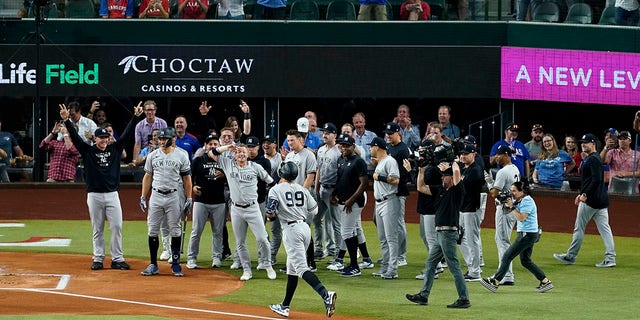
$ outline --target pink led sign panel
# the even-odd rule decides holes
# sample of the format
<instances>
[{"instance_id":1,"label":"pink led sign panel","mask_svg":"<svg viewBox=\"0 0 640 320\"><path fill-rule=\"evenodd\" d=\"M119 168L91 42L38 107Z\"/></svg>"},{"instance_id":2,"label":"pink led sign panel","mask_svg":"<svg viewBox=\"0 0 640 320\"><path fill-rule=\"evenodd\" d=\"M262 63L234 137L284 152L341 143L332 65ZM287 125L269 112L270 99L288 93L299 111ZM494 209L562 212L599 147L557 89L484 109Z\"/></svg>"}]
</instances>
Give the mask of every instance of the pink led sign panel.
<instances>
[{"instance_id":1,"label":"pink led sign panel","mask_svg":"<svg viewBox=\"0 0 640 320\"><path fill-rule=\"evenodd\" d=\"M503 47L501 54L501 97L506 99L523 100L534 100L602 104L631 105L636 106L640 105L640 54L570 50L543 49L512 47Z\"/></svg>"}]
</instances>

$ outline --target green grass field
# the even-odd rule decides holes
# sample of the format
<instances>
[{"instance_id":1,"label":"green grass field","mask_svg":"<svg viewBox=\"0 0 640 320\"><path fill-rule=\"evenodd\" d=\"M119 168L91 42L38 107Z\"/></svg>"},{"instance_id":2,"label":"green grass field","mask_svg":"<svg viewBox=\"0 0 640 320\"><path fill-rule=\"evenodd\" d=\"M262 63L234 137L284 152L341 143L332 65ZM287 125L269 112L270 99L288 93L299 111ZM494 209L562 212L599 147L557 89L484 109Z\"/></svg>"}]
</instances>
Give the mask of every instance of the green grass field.
<instances>
[{"instance_id":1,"label":"green grass field","mask_svg":"<svg viewBox=\"0 0 640 320\"><path fill-rule=\"evenodd\" d=\"M555 289L543 294L533 291L539 282L519 264L519 260L514 261L514 271L516 278L516 287L500 287L497 293L490 293L477 282L467 283L472 307L465 310L452 310L445 307L457 298L451 274L446 271L435 283L427 306L414 305L404 298L405 293L416 293L423 283L413 278L423 267L427 253L418 235L418 225L408 223L409 243L408 256L409 266L399 268L399 280L384 280L372 277L370 273L378 269L363 270L363 276L354 278L342 278L336 273L325 269L326 261L318 262L318 276L327 287L338 292L337 314L378 319L414 319L418 318L465 319L637 319L635 303L637 296L635 286L640 280L640 238L615 237L618 267L607 269L594 268L594 264L603 258L604 249L599 235L590 235L586 237L576 265L569 266L558 263L551 255L555 252L565 252L572 235L545 232L534 250L533 259L555 284ZM73 239L69 248L42 248L0 247L3 252L45 252L86 254L89 268L91 251L91 227L89 221L71 221L27 220L25 228L0 228L0 242L9 242L23 240L30 236L63 236ZM240 289L224 296L214 298L219 301L264 306L281 301L284 294L286 279L281 273L276 281L249 281ZM146 225L145 221L126 221L124 229L124 249L126 258L148 259ZM292 304L292 309L317 312L318 296L313 290L301 280ZM482 235L484 246L485 265L483 276L491 276L497 265L497 254L492 229L484 229ZM375 228L370 220L364 223L369 251L375 260L381 256ZM201 267L209 264L211 231L205 228L198 262ZM255 241L250 233L248 241L255 266ZM60 319L69 317L20 316L19 319ZM231 261L225 261L221 270L240 276L241 271L227 269ZM279 268L286 260L282 247L278 257ZM0 316L0 319L16 319L16 316ZM76 316L71 319L85 319L97 317ZM147 316L134 319L149 319ZM98 319L112 319L106 316ZM188 292L186 287L182 294Z\"/></svg>"}]
</instances>

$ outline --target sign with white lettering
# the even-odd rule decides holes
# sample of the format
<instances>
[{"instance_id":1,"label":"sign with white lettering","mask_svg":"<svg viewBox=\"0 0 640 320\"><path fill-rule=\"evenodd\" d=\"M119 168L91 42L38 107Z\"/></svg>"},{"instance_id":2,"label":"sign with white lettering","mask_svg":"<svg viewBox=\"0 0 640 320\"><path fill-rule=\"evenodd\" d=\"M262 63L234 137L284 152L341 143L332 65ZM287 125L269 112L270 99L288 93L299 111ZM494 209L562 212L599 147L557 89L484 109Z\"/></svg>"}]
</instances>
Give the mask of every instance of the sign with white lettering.
<instances>
[{"instance_id":1,"label":"sign with white lettering","mask_svg":"<svg viewBox=\"0 0 640 320\"><path fill-rule=\"evenodd\" d=\"M640 54L627 53L525 48L503 47L501 55L501 97L506 99L523 100L534 100L600 104L629 105L636 106L640 104Z\"/></svg>"}]
</instances>

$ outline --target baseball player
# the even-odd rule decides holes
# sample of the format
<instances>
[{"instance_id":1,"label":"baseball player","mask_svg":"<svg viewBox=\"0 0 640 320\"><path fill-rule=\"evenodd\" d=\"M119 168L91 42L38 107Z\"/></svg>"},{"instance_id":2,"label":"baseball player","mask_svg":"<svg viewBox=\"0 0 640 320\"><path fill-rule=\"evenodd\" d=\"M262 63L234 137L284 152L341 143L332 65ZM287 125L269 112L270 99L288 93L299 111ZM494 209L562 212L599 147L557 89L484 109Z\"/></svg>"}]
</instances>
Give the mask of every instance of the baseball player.
<instances>
[{"instance_id":1,"label":"baseball player","mask_svg":"<svg viewBox=\"0 0 640 320\"><path fill-rule=\"evenodd\" d=\"M337 178L337 162L340 157L340 152L336 143L337 127L331 122L325 124L321 130L324 144L318 149L317 158L317 162L318 166L316 171L315 192L317 196L319 207L319 212L314 218L316 242L322 245L322 220L324 217L324 226L326 230L327 237L326 246L328 253L334 257L338 257L340 245L342 241L340 233L340 221L337 206L331 203L331 195L335 186Z\"/></svg>"},{"instance_id":2,"label":"baseball player","mask_svg":"<svg viewBox=\"0 0 640 320\"><path fill-rule=\"evenodd\" d=\"M121 139L109 145L110 134L102 127L94 131L95 145L86 144L76 130L69 117L69 111L64 104L60 104L60 116L76 148L81 154L84 161L86 176L87 203L93 231L93 262L91 266L92 271L103 269L103 262L105 257L104 238L104 230L105 220L109 221L111 236L110 248L112 259L111 268L125 270L131 269L123 257L122 240L122 210L118 192L120 188L120 163L125 142L132 137L135 124L135 119L143 113L140 102L134 109L134 115L123 132Z\"/></svg>"},{"instance_id":3,"label":"baseball player","mask_svg":"<svg viewBox=\"0 0 640 320\"><path fill-rule=\"evenodd\" d=\"M276 140L267 134L262 141L262 149L264 153L264 157L270 161L271 167L271 175L274 180L279 180L278 170L282 161L282 155L277 150ZM282 231L280 223L278 219L273 219L270 221L271 235L270 243L271 247L271 259L272 265L276 264L276 259L282 239Z\"/></svg>"},{"instance_id":4,"label":"baseball player","mask_svg":"<svg viewBox=\"0 0 640 320\"><path fill-rule=\"evenodd\" d=\"M258 164L261 166L271 175L271 162L265 158L263 154L259 152L260 150L260 141L256 136L247 137L245 144L247 145L248 159L250 161ZM268 192L268 187L266 183L262 180L258 180L257 188L258 194L258 205L263 218L264 223L266 223L266 217L265 213L267 192ZM267 267L259 264L257 267L258 270L263 270ZM271 244L269 249L271 250Z\"/></svg>"},{"instance_id":5,"label":"baseball player","mask_svg":"<svg viewBox=\"0 0 640 320\"><path fill-rule=\"evenodd\" d=\"M298 166L292 162L284 162L278 171L282 181L270 189L266 206L267 217L271 219L277 218L283 227L283 235L284 245L287 255L286 263L288 276L285 296L282 303L269 305L270 309L282 316L289 317L290 304L298 284L298 278L304 279L323 299L325 305L327 317L331 317L335 309L335 303L337 296L335 292L327 290L315 274L311 272L306 260L306 252L311 240L311 229L305 221L309 213L315 215L318 210L317 204L308 189L301 186L294 181L298 175Z\"/></svg>"},{"instance_id":6,"label":"baseball player","mask_svg":"<svg viewBox=\"0 0 640 320\"><path fill-rule=\"evenodd\" d=\"M374 181L373 186L375 205L376 224L378 236L380 242L382 255L382 260L379 271L372 274L375 276L379 276L384 279L393 279L397 278L398 262L399 240L400 230L397 222L399 218L400 210L400 201L397 195L398 185L400 178L399 168L396 160L387 154L387 144L381 137L375 137L369 144L371 153L370 151L372 161L376 166L372 177Z\"/></svg>"},{"instance_id":7,"label":"baseball player","mask_svg":"<svg viewBox=\"0 0 640 320\"><path fill-rule=\"evenodd\" d=\"M158 133L158 140L160 147L149 154L144 166L145 174L143 178L140 202L140 207L143 212L147 210L146 195L152 190L149 202L147 219L148 227L148 242L150 254L150 265L140 274L147 276L158 274L157 255L160 243L158 237L161 221L166 218L170 230L171 238L171 269L174 276L180 277L184 275L180 265L181 236L182 232L180 222L183 212L188 212L192 204L192 186L190 161L188 153L182 149L175 146L176 133L174 128L169 127L161 129Z\"/></svg>"},{"instance_id":8,"label":"baseball player","mask_svg":"<svg viewBox=\"0 0 640 320\"><path fill-rule=\"evenodd\" d=\"M236 241L236 252L239 257L243 270L240 280L246 281L252 278L251 262L246 242L247 227L251 229L258 243L258 249L260 253L258 257L258 264L264 266L269 279L276 279L276 274L271 264L270 247L263 217L257 202L258 198L257 187L258 178L271 185L274 181L264 168L255 162L248 161L248 155L247 147L242 144L237 146L233 144L212 149L206 154L219 163L226 176L230 194L230 211L232 226ZM235 161L228 158L229 151L235 151Z\"/></svg>"},{"instance_id":9,"label":"baseball player","mask_svg":"<svg viewBox=\"0 0 640 320\"><path fill-rule=\"evenodd\" d=\"M199 252L199 247L201 235L207 221L209 221L212 233L212 268L217 268L221 267L223 244L222 236L226 217L224 190L226 181L218 163L205 154L195 158L193 162L193 192L194 196L193 217L193 222L191 234L188 247L187 268L192 269L197 268L197 256ZM213 148L220 146L218 137L214 135L209 135L205 141L206 153Z\"/></svg>"}]
</instances>

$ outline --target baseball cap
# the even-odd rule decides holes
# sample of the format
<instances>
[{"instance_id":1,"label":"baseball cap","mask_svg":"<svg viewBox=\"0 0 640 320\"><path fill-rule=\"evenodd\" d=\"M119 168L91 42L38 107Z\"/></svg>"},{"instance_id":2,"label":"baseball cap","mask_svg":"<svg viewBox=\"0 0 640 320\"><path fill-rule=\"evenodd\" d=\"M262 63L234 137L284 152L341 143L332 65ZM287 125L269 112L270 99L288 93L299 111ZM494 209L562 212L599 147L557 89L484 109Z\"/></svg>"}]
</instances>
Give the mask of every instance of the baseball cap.
<instances>
[{"instance_id":1,"label":"baseball cap","mask_svg":"<svg viewBox=\"0 0 640 320\"><path fill-rule=\"evenodd\" d=\"M532 131L544 131L543 126L540 124L534 124L532 127Z\"/></svg>"},{"instance_id":2,"label":"baseball cap","mask_svg":"<svg viewBox=\"0 0 640 320\"><path fill-rule=\"evenodd\" d=\"M619 139L630 139L631 137L631 135L629 131L621 131L618 136Z\"/></svg>"},{"instance_id":3,"label":"baseball cap","mask_svg":"<svg viewBox=\"0 0 640 320\"><path fill-rule=\"evenodd\" d=\"M387 123L383 132L387 134L392 134L400 131L400 127L397 123L393 122L388 122L390 123Z\"/></svg>"},{"instance_id":4,"label":"baseball cap","mask_svg":"<svg viewBox=\"0 0 640 320\"><path fill-rule=\"evenodd\" d=\"M609 128L603 133L608 133L618 136L619 134L619 132L614 128Z\"/></svg>"},{"instance_id":5,"label":"baseball cap","mask_svg":"<svg viewBox=\"0 0 640 320\"><path fill-rule=\"evenodd\" d=\"M372 146L376 146L381 148L385 150L387 149L387 145L385 141L381 138L380 137L376 137L369 143L367 143L367 145Z\"/></svg>"},{"instance_id":6,"label":"baseball cap","mask_svg":"<svg viewBox=\"0 0 640 320\"><path fill-rule=\"evenodd\" d=\"M451 167L449 167L449 168L443 171L441 171L442 176L451 176L453 175L453 171Z\"/></svg>"},{"instance_id":7,"label":"baseball cap","mask_svg":"<svg viewBox=\"0 0 640 320\"><path fill-rule=\"evenodd\" d=\"M108 131L106 129L102 128L99 128L95 130L94 135L96 137L103 138L110 137L110 135Z\"/></svg>"},{"instance_id":8,"label":"baseball cap","mask_svg":"<svg viewBox=\"0 0 640 320\"><path fill-rule=\"evenodd\" d=\"M468 135L463 138L463 141L468 144L476 144L477 142L476 138L472 135Z\"/></svg>"},{"instance_id":9,"label":"baseball cap","mask_svg":"<svg viewBox=\"0 0 640 320\"><path fill-rule=\"evenodd\" d=\"M324 131L330 133L337 133L337 128L333 123L329 122L328 122L324 124L323 128L319 129L322 131Z\"/></svg>"},{"instance_id":10,"label":"baseball cap","mask_svg":"<svg viewBox=\"0 0 640 320\"><path fill-rule=\"evenodd\" d=\"M275 138L269 135L267 135L263 138L262 142L268 141L272 143L276 143Z\"/></svg>"},{"instance_id":11,"label":"baseball cap","mask_svg":"<svg viewBox=\"0 0 640 320\"><path fill-rule=\"evenodd\" d=\"M467 154L476 152L476 149L474 145L470 144L465 144L464 148L461 151L462 154Z\"/></svg>"},{"instance_id":12,"label":"baseball cap","mask_svg":"<svg viewBox=\"0 0 640 320\"><path fill-rule=\"evenodd\" d=\"M514 152L513 151L509 146L505 145L500 145L497 150L496 154L505 154L510 155Z\"/></svg>"},{"instance_id":13,"label":"baseball cap","mask_svg":"<svg viewBox=\"0 0 640 320\"><path fill-rule=\"evenodd\" d=\"M309 121L307 118L303 117L302 117L297 120L297 131L304 133L308 133L309 129Z\"/></svg>"},{"instance_id":14,"label":"baseball cap","mask_svg":"<svg viewBox=\"0 0 640 320\"><path fill-rule=\"evenodd\" d=\"M246 139L245 144L249 147L255 147L261 144L258 138L254 136L251 136Z\"/></svg>"},{"instance_id":15,"label":"baseball cap","mask_svg":"<svg viewBox=\"0 0 640 320\"><path fill-rule=\"evenodd\" d=\"M511 123L507 125L506 130L514 131L518 131L520 129L518 125L514 123Z\"/></svg>"},{"instance_id":16,"label":"baseball cap","mask_svg":"<svg viewBox=\"0 0 640 320\"><path fill-rule=\"evenodd\" d=\"M590 133L588 133L584 135L579 139L580 144L581 143L594 143L597 141L597 137L594 135Z\"/></svg>"},{"instance_id":17,"label":"baseball cap","mask_svg":"<svg viewBox=\"0 0 640 320\"><path fill-rule=\"evenodd\" d=\"M349 135L343 134L337 139L336 143L338 144L345 145L354 145L355 143L355 142L354 138Z\"/></svg>"},{"instance_id":18,"label":"baseball cap","mask_svg":"<svg viewBox=\"0 0 640 320\"><path fill-rule=\"evenodd\" d=\"M205 142L206 143L207 143L211 140L219 140L219 137L218 136L214 134L210 134L210 135L206 137Z\"/></svg>"}]
</instances>

